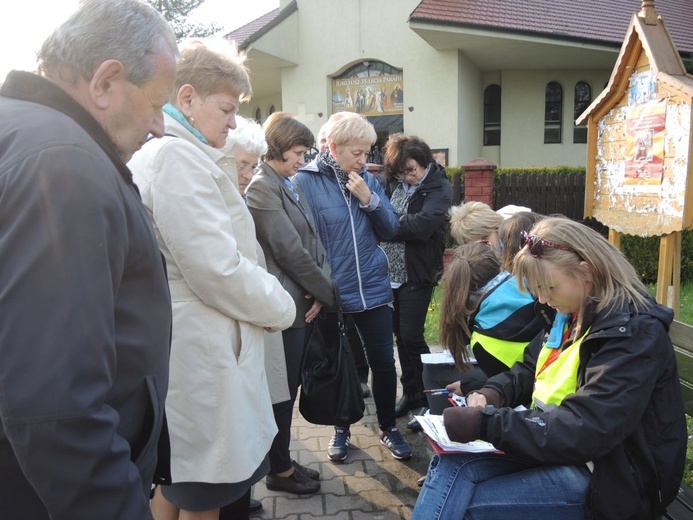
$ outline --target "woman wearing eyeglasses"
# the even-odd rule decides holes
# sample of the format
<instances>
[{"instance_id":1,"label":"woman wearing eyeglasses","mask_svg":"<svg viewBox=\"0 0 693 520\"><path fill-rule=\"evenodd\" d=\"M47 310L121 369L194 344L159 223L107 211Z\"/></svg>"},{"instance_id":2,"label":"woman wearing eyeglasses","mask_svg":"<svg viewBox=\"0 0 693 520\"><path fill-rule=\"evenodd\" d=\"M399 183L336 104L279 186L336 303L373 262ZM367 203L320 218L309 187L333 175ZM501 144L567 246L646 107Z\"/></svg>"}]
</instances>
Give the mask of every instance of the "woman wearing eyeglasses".
<instances>
[{"instance_id":1,"label":"woman wearing eyeglasses","mask_svg":"<svg viewBox=\"0 0 693 520\"><path fill-rule=\"evenodd\" d=\"M420 138L399 133L391 136L386 144L385 163L388 181L387 192L400 223L399 232L392 240L381 244L389 259L389 276L394 296L393 328L400 361L403 395L395 409L396 416L405 415L409 410L426 406L422 376L421 354L428 353L429 348L424 337L425 320L433 291L439 280L443 270L443 257L446 222L452 199L452 189L444 168L435 162L429 146Z\"/></svg>"},{"instance_id":2,"label":"woman wearing eyeglasses","mask_svg":"<svg viewBox=\"0 0 693 520\"><path fill-rule=\"evenodd\" d=\"M505 454L470 454L434 457L412 519L499 518L510 514L513 518L554 519L657 519L677 494L683 471L687 432L674 352L667 331L673 317L672 311L654 302L634 270L620 252L595 231L565 218L546 218L535 225L515 259L513 271L529 292L557 310L558 315L538 355L489 380L485 387L467 396L467 408L448 408L444 413L445 427L452 440L465 442L479 438L490 442ZM511 407L531 399L529 410L516 411Z\"/></svg>"},{"instance_id":3,"label":"woman wearing eyeglasses","mask_svg":"<svg viewBox=\"0 0 693 520\"><path fill-rule=\"evenodd\" d=\"M258 165L260 157L266 153L267 149L267 145L264 132L261 126L253 120L236 116L237 127L233 130L229 131L223 150L224 154L229 158L233 158L235 166L238 183L238 190L243 197L246 198L246 189Z\"/></svg>"}]
</instances>

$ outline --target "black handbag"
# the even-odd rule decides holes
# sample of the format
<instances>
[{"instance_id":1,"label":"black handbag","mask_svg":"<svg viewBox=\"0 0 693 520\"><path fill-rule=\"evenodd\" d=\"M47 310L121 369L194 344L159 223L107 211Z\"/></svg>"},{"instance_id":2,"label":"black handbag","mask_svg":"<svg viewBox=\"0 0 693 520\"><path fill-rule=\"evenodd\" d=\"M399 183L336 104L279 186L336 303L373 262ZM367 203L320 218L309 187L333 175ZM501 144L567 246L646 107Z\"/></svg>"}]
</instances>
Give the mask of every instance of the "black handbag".
<instances>
[{"instance_id":1,"label":"black handbag","mask_svg":"<svg viewBox=\"0 0 693 520\"><path fill-rule=\"evenodd\" d=\"M309 333L301 367L301 391L299 401L299 412L310 424L348 426L363 418L365 406L356 366L350 349L341 308L338 308L335 321L333 312L329 318L319 318Z\"/></svg>"}]
</instances>

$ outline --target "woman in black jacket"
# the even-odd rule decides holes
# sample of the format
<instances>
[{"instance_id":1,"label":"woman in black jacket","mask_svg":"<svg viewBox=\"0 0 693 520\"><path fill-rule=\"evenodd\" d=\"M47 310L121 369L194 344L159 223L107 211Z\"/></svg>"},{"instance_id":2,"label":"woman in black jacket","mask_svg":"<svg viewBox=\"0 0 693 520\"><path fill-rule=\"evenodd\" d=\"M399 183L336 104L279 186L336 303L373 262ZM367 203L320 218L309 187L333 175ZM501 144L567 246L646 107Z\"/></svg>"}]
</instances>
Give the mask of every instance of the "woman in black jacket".
<instances>
[{"instance_id":1,"label":"woman in black jacket","mask_svg":"<svg viewBox=\"0 0 693 520\"><path fill-rule=\"evenodd\" d=\"M396 416L401 416L411 409L426 406L422 376L423 368L420 355L430 351L424 337L425 320L433 290L442 274L445 228L452 199L452 189L444 168L434 161L429 146L418 137L395 133L387 141L385 159L390 201L400 220L400 230L394 240L381 244L389 259L389 275L394 294L394 307L393 326L402 374L400 378L403 388L403 395L395 409Z\"/></svg>"},{"instance_id":2,"label":"woman in black jacket","mask_svg":"<svg viewBox=\"0 0 693 520\"><path fill-rule=\"evenodd\" d=\"M464 442L480 438L490 442L505 454L453 455L433 459L412 519L462 519L473 510L475 519L502 517L548 519L656 519L676 496L683 472L687 436L685 418L674 351L667 331L674 313L653 301L631 265L616 248L595 231L565 218L547 218L535 224L514 261L513 273L538 300L556 309L557 315L538 355L531 356L488 381L485 387L467 396L467 407L444 410L445 429L452 440ZM532 402L529 410L513 410L520 402Z\"/></svg>"}]
</instances>

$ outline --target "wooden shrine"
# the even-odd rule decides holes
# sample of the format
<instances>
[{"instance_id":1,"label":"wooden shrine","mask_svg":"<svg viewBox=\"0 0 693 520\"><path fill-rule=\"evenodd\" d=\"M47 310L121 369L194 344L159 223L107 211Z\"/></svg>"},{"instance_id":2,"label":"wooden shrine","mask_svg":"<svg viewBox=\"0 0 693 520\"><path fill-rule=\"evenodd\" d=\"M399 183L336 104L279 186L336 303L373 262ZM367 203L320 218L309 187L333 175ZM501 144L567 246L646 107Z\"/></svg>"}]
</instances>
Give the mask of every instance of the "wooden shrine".
<instances>
[{"instance_id":1,"label":"wooden shrine","mask_svg":"<svg viewBox=\"0 0 693 520\"><path fill-rule=\"evenodd\" d=\"M687 73L663 20L654 10L654 0L644 0L641 11L633 15L609 82L604 90L577 120L577 124L587 124L588 130L585 216L593 217L610 228L610 241L619 246L622 233L641 236L661 236L656 300L673 308L678 317L679 303L681 252L681 231L693 227L693 200L688 195L693 187L691 134L693 94L693 76Z\"/></svg>"}]
</instances>

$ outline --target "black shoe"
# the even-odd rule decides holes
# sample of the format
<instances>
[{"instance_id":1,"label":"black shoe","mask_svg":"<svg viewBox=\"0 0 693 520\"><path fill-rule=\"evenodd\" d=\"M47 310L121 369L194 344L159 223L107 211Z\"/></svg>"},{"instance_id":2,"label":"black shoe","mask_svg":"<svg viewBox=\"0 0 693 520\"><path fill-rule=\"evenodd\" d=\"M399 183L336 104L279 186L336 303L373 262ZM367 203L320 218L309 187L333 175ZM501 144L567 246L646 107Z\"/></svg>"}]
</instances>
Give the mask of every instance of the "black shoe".
<instances>
[{"instance_id":1,"label":"black shoe","mask_svg":"<svg viewBox=\"0 0 693 520\"><path fill-rule=\"evenodd\" d=\"M320 481L320 473L315 470L301 465L293 459L292 461L292 466L294 470L300 472L304 476L312 480L316 481Z\"/></svg>"},{"instance_id":2,"label":"black shoe","mask_svg":"<svg viewBox=\"0 0 693 520\"><path fill-rule=\"evenodd\" d=\"M251 497L250 501L249 510L249 514L253 514L259 512L263 509L263 505L259 500L253 499Z\"/></svg>"},{"instance_id":3,"label":"black shoe","mask_svg":"<svg viewBox=\"0 0 693 520\"><path fill-rule=\"evenodd\" d=\"M361 382L362 398L367 398L371 396L371 391L367 383L363 382Z\"/></svg>"},{"instance_id":4,"label":"black shoe","mask_svg":"<svg viewBox=\"0 0 693 520\"><path fill-rule=\"evenodd\" d=\"M410 410L416 408L422 407L428 405L424 396L419 397L412 395L408 394L404 394L397 403L395 409L395 417L399 417L403 416Z\"/></svg>"},{"instance_id":5,"label":"black shoe","mask_svg":"<svg viewBox=\"0 0 693 520\"><path fill-rule=\"evenodd\" d=\"M320 483L306 477L297 471L295 471L289 476L285 477L281 477L277 475L270 474L266 476L265 483L268 490L277 491L285 491L291 493L300 495L307 494L312 494L318 492L321 486Z\"/></svg>"},{"instance_id":6,"label":"black shoe","mask_svg":"<svg viewBox=\"0 0 693 520\"><path fill-rule=\"evenodd\" d=\"M413 411L411 420L406 424L406 428L413 430L418 431L422 430L422 426L419 423L415 416L424 415L428 409L424 407L418 409Z\"/></svg>"}]
</instances>

